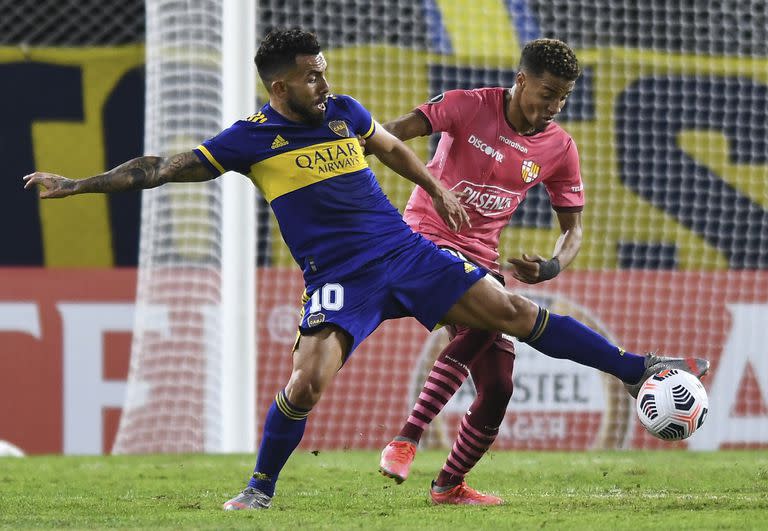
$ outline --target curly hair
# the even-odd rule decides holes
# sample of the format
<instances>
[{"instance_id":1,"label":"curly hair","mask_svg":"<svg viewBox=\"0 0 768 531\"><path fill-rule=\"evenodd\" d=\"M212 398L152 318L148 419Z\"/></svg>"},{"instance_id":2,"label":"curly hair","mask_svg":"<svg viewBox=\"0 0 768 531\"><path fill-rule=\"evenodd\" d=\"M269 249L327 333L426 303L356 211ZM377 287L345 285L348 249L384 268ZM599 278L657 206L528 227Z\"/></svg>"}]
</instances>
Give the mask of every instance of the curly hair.
<instances>
[{"instance_id":1,"label":"curly hair","mask_svg":"<svg viewBox=\"0 0 768 531\"><path fill-rule=\"evenodd\" d=\"M520 69L540 77L545 71L569 81L574 81L581 75L581 68L574 52L568 45L557 39L542 38L531 41L524 46L521 56Z\"/></svg>"},{"instance_id":2,"label":"curly hair","mask_svg":"<svg viewBox=\"0 0 768 531\"><path fill-rule=\"evenodd\" d=\"M279 29L274 30L267 34L259 47L255 57L255 62L260 77L265 83L272 80L279 72L295 67L297 55L316 55L322 50L315 34L295 28L289 30Z\"/></svg>"}]
</instances>

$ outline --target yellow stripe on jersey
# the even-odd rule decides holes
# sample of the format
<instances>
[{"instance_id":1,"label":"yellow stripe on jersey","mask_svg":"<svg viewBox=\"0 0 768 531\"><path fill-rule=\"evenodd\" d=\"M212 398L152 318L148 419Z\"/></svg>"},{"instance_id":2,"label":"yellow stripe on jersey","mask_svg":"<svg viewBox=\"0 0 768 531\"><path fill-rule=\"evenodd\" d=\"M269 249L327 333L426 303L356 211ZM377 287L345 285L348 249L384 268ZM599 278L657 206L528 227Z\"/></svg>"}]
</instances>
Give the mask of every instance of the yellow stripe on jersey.
<instances>
[{"instance_id":1,"label":"yellow stripe on jersey","mask_svg":"<svg viewBox=\"0 0 768 531\"><path fill-rule=\"evenodd\" d=\"M291 192L336 176L351 173L365 169L368 165L363 154L363 150L356 136L317 144L281 153L251 165L250 178L261 191L266 200L270 202L279 197Z\"/></svg>"},{"instance_id":2,"label":"yellow stripe on jersey","mask_svg":"<svg viewBox=\"0 0 768 531\"><path fill-rule=\"evenodd\" d=\"M361 136L366 139L373 133L375 125L375 123L372 119L371 124L369 130L364 134Z\"/></svg>"},{"instance_id":3,"label":"yellow stripe on jersey","mask_svg":"<svg viewBox=\"0 0 768 531\"><path fill-rule=\"evenodd\" d=\"M200 151L213 166L221 173L225 173L225 169L222 166L213 156L205 146L201 144L196 149Z\"/></svg>"}]
</instances>

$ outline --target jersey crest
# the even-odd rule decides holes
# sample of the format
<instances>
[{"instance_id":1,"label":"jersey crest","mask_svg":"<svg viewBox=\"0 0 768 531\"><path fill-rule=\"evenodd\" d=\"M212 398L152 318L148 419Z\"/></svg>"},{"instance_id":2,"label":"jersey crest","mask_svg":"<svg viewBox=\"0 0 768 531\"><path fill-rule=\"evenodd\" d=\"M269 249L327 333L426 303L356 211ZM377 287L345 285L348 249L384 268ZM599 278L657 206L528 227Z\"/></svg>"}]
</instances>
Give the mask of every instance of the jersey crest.
<instances>
[{"instance_id":1,"label":"jersey crest","mask_svg":"<svg viewBox=\"0 0 768 531\"><path fill-rule=\"evenodd\" d=\"M533 181L539 177L541 168L538 164L531 160L523 160L521 170L521 175L522 179L525 183L529 183Z\"/></svg>"},{"instance_id":2,"label":"jersey crest","mask_svg":"<svg viewBox=\"0 0 768 531\"><path fill-rule=\"evenodd\" d=\"M341 120L333 120L328 123L329 128L337 135L343 138L347 138L351 136L349 129L345 121Z\"/></svg>"}]
</instances>

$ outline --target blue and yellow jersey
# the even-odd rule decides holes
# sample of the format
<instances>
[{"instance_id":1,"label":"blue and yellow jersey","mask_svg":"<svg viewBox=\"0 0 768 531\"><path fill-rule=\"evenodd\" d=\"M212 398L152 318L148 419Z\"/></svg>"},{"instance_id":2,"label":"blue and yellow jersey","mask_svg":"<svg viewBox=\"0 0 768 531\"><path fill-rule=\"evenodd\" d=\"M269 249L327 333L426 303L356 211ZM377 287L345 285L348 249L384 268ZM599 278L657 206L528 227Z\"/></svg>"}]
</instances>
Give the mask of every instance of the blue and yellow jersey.
<instances>
[{"instance_id":1,"label":"blue and yellow jersey","mask_svg":"<svg viewBox=\"0 0 768 531\"><path fill-rule=\"evenodd\" d=\"M399 249L413 241L414 234L385 195L366 161L356 135L366 138L373 134L375 126L371 115L359 102L348 96L334 96L327 99L324 124L316 126L289 121L267 104L256 114L235 124L198 146L195 151L199 158L217 174L232 170L249 177L270 204L279 224L282 235L295 260L303 270L307 287L333 281L360 269L363 265Z\"/></svg>"}]
</instances>

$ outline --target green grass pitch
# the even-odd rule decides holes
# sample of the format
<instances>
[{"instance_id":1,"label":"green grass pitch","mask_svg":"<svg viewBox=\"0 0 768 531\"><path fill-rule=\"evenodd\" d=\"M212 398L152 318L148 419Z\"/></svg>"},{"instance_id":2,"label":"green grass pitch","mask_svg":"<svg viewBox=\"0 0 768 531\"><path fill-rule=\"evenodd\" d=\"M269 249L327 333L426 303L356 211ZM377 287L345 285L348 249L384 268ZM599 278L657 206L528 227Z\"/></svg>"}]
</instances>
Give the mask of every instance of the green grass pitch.
<instances>
[{"instance_id":1,"label":"green grass pitch","mask_svg":"<svg viewBox=\"0 0 768 531\"><path fill-rule=\"evenodd\" d=\"M253 464L253 456L164 455L160 456L0 458L0 527L19 528L69 527L73 528L280 529L463 529L691 529L768 529L768 450L698 453L681 451L557 452L491 452L469 476L471 486L503 496L507 503L500 507L431 507L427 501L427 487L445 458L446 452L419 452L409 481L399 486L377 474L378 452L347 451L311 453L299 450L283 472L272 508L266 511L223 512L220 505L242 488Z\"/></svg>"}]
</instances>

